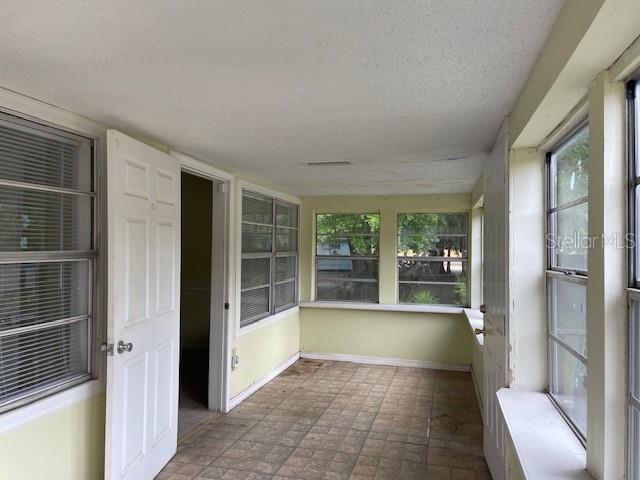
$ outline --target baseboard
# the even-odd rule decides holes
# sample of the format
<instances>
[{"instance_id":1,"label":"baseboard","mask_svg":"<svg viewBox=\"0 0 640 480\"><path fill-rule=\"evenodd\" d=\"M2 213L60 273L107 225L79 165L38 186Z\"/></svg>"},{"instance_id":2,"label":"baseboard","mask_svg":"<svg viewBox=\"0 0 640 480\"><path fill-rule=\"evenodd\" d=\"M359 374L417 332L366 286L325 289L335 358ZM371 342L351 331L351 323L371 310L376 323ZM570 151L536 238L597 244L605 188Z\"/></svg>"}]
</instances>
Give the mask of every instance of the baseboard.
<instances>
[{"instance_id":1,"label":"baseboard","mask_svg":"<svg viewBox=\"0 0 640 480\"><path fill-rule=\"evenodd\" d=\"M297 352L282 363L259 380L248 387L237 395L230 399L229 404L229 411L276 377L288 368L300 358L300 352Z\"/></svg>"},{"instance_id":2,"label":"baseboard","mask_svg":"<svg viewBox=\"0 0 640 480\"><path fill-rule=\"evenodd\" d=\"M473 368L471 368L471 375L475 393L481 416L484 420L484 408L482 398L480 394L480 385L479 380Z\"/></svg>"},{"instance_id":3,"label":"baseboard","mask_svg":"<svg viewBox=\"0 0 640 480\"><path fill-rule=\"evenodd\" d=\"M365 364L381 365L418 368L423 368L452 371L471 372L471 365L440 362L427 361L385 357L362 356L358 355L327 353L305 352L300 352L300 358L317 360L340 361Z\"/></svg>"}]
</instances>

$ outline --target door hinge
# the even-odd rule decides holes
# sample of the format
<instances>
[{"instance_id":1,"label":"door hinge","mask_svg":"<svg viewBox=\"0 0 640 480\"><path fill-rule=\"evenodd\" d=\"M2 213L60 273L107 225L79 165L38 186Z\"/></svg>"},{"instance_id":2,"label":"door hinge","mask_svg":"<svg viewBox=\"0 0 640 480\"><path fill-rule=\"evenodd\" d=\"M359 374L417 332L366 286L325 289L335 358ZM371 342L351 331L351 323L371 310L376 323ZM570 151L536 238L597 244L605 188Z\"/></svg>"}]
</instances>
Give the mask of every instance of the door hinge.
<instances>
[{"instance_id":1,"label":"door hinge","mask_svg":"<svg viewBox=\"0 0 640 480\"><path fill-rule=\"evenodd\" d=\"M100 348L100 351L105 352L106 356L113 356L114 354L114 345L111 343L103 343Z\"/></svg>"},{"instance_id":2,"label":"door hinge","mask_svg":"<svg viewBox=\"0 0 640 480\"><path fill-rule=\"evenodd\" d=\"M229 310L230 308L230 306L228 302L225 302L224 305L224 310Z\"/></svg>"}]
</instances>

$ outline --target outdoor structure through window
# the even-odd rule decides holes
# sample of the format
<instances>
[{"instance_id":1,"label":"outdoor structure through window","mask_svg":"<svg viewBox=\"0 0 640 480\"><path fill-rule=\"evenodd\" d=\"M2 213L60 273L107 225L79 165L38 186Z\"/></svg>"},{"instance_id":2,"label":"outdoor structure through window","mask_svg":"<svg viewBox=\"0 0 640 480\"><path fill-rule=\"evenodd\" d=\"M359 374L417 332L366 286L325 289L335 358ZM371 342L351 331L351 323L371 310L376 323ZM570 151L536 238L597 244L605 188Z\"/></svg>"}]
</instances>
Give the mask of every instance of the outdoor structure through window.
<instances>
[{"instance_id":1,"label":"outdoor structure through window","mask_svg":"<svg viewBox=\"0 0 640 480\"><path fill-rule=\"evenodd\" d=\"M298 275L298 206L281 200L246 190L242 192L242 219L241 246L242 250L241 269L241 293L240 322L241 327L297 305Z\"/></svg>"},{"instance_id":2,"label":"outdoor structure through window","mask_svg":"<svg viewBox=\"0 0 640 480\"><path fill-rule=\"evenodd\" d=\"M92 338L95 333L95 306L96 201L94 153L93 140L2 114L0 120L0 413L92 378Z\"/></svg>"},{"instance_id":3,"label":"outdoor structure through window","mask_svg":"<svg viewBox=\"0 0 640 480\"><path fill-rule=\"evenodd\" d=\"M397 219L398 230L397 249L399 302L404 303L446 305L468 306L467 286L468 250L468 215L464 213L400 213Z\"/></svg>"},{"instance_id":4,"label":"outdoor structure through window","mask_svg":"<svg viewBox=\"0 0 640 480\"><path fill-rule=\"evenodd\" d=\"M350 214L317 214L316 219L316 300L323 301L378 302L378 270L380 215L376 213L368 214Z\"/></svg>"},{"instance_id":5,"label":"outdoor structure through window","mask_svg":"<svg viewBox=\"0 0 640 480\"><path fill-rule=\"evenodd\" d=\"M549 388L551 397L583 440L587 433L587 396L586 392L587 358L586 298L587 292L587 251L588 161L589 135L588 126L584 123L556 146L547 156L547 232L546 241L548 257L546 275L547 281Z\"/></svg>"}]
</instances>

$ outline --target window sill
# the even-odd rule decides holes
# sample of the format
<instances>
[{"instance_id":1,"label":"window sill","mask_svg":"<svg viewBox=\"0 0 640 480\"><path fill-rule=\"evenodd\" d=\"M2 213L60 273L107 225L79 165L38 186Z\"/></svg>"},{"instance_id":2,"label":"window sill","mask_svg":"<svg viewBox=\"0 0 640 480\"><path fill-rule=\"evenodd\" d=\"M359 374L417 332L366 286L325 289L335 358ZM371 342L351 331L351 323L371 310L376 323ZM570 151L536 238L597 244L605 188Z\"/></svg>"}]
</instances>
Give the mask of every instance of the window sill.
<instances>
[{"instance_id":1,"label":"window sill","mask_svg":"<svg viewBox=\"0 0 640 480\"><path fill-rule=\"evenodd\" d=\"M564 419L551 402L545 393L513 390L508 388L503 388L495 394L504 417L507 431L512 443L515 455L524 478L534 480L557 479L587 480L592 478L586 470L586 453L585 449Z\"/></svg>"},{"instance_id":2,"label":"window sill","mask_svg":"<svg viewBox=\"0 0 640 480\"><path fill-rule=\"evenodd\" d=\"M58 410L87 399L104 391L104 384L99 380L89 380L89 381L62 391L7 412L0 415L0 434L6 433L14 429L24 426L37 419L53 413Z\"/></svg>"},{"instance_id":3,"label":"window sill","mask_svg":"<svg viewBox=\"0 0 640 480\"><path fill-rule=\"evenodd\" d=\"M476 343L481 350L484 345L484 334L475 334L475 329L484 329L484 315L478 309L473 309L465 308L464 313L467 320L472 333L474 335Z\"/></svg>"},{"instance_id":4,"label":"window sill","mask_svg":"<svg viewBox=\"0 0 640 480\"><path fill-rule=\"evenodd\" d=\"M236 336L241 336L247 334L271 324L291 315L295 314L299 312L299 306L294 306L270 316L261 319L255 322L243 327L239 327L236 333ZM237 324L239 326L239 320Z\"/></svg>"},{"instance_id":5,"label":"window sill","mask_svg":"<svg viewBox=\"0 0 640 480\"><path fill-rule=\"evenodd\" d=\"M365 303L333 302L314 301L316 302L304 302L300 303L300 308L315 308L334 309L357 310L382 311L421 313L433 313L456 314L462 314L464 310L462 307L434 306L428 305L392 304Z\"/></svg>"}]
</instances>

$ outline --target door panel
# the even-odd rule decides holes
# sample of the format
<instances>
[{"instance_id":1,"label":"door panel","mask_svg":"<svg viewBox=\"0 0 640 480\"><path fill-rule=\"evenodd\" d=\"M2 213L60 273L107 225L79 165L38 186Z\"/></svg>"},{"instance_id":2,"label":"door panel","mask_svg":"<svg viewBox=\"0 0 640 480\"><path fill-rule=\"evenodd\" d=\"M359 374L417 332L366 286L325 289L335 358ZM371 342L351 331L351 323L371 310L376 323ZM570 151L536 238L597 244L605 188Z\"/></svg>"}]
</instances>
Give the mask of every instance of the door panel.
<instances>
[{"instance_id":1,"label":"door panel","mask_svg":"<svg viewBox=\"0 0 640 480\"><path fill-rule=\"evenodd\" d=\"M107 357L107 397L105 470L107 479L137 480L152 479L176 452L177 440L179 317L180 206L180 163L170 156L111 129L107 137L108 211L108 309L107 340L114 345L113 355ZM122 340L124 348L117 348Z\"/></svg>"},{"instance_id":2,"label":"door panel","mask_svg":"<svg viewBox=\"0 0 640 480\"><path fill-rule=\"evenodd\" d=\"M484 453L494 480L501 480L505 479L504 421L497 403L496 392L506 384L506 341L508 294L507 276L508 266L508 231L507 176L508 146L505 122L500 136L487 162L484 175L484 219L485 223L484 236L485 253L483 273L484 298L486 309L484 317L485 335L483 355L484 359L484 374L483 379L485 395L484 411Z\"/></svg>"}]
</instances>

